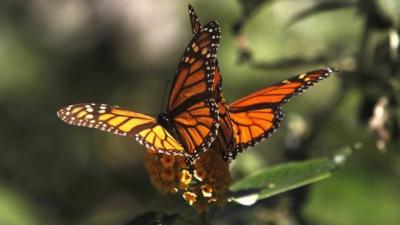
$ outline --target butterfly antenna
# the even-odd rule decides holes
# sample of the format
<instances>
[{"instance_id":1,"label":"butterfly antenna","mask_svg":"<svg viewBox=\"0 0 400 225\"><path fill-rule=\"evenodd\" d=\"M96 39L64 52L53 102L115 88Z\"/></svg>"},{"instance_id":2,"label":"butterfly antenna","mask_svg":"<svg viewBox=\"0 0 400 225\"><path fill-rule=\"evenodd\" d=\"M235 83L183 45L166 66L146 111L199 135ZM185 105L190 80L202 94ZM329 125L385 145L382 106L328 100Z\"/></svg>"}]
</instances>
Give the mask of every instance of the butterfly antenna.
<instances>
[{"instance_id":1,"label":"butterfly antenna","mask_svg":"<svg viewBox=\"0 0 400 225\"><path fill-rule=\"evenodd\" d=\"M167 89L168 86L171 82L171 80L168 80L165 84L163 93L163 97L161 105L161 111L159 112L163 112L165 102Z\"/></svg>"}]
</instances>

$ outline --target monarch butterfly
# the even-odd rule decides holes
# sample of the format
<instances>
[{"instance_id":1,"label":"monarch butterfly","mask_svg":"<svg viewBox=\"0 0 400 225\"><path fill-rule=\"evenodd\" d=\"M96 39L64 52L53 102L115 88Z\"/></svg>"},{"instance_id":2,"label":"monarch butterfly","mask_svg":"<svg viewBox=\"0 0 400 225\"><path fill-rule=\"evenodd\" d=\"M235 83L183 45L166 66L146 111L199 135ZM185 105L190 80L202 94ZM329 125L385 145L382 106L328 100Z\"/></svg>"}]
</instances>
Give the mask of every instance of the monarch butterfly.
<instances>
[{"instance_id":1,"label":"monarch butterfly","mask_svg":"<svg viewBox=\"0 0 400 225\"><path fill-rule=\"evenodd\" d=\"M330 68L321 69L304 73L278 83L266 87L247 96L235 101L228 105L225 100L222 91L222 79L218 65L218 61L216 61L216 67L214 75L214 98L218 104L220 120L217 138L212 148L216 149L221 152L225 160L231 160L235 158L237 154L245 149L253 146L272 135L278 128L283 118L283 113L281 105L285 103L292 97L303 92L306 89L312 86L319 81L328 77L331 73L336 72L336 69ZM201 27L199 20L193 8L189 6L189 10L191 21L193 34L198 33Z\"/></svg>"},{"instance_id":2,"label":"monarch butterfly","mask_svg":"<svg viewBox=\"0 0 400 225\"><path fill-rule=\"evenodd\" d=\"M155 118L115 106L93 103L85 103L70 105L61 109L57 113L58 117L68 124L99 129L119 135L134 137L141 144L159 153L185 156L189 159L196 159L201 152L206 150L213 142L216 136L219 123L218 107L213 98L213 83L217 49L219 45L220 33L220 28L217 22L211 21L207 25L197 28L183 55L174 78L168 100L166 112L160 114Z\"/></svg>"}]
</instances>

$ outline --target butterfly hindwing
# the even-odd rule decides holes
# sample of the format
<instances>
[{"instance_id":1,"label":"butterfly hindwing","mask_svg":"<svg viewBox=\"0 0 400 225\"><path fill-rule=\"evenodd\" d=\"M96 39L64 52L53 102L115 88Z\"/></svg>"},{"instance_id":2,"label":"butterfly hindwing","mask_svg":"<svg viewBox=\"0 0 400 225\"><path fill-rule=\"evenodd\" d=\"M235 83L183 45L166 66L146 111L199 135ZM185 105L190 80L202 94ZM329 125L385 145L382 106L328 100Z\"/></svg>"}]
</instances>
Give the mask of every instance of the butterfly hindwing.
<instances>
[{"instance_id":1,"label":"butterfly hindwing","mask_svg":"<svg viewBox=\"0 0 400 225\"><path fill-rule=\"evenodd\" d=\"M118 135L135 137L135 138L139 143L160 153L184 155L183 148L177 140L173 138L171 134L156 122L154 118L149 116L124 109L117 106L110 106L105 104L87 103L81 103L68 106L59 110L57 114L64 122L73 125L99 129L100 130L113 133Z\"/></svg>"},{"instance_id":2,"label":"butterfly hindwing","mask_svg":"<svg viewBox=\"0 0 400 225\"><path fill-rule=\"evenodd\" d=\"M283 116L280 106L272 108L252 110L245 109L241 111L232 112L230 105L227 104L224 98L221 85L222 85L222 79L219 68L217 63L214 80L215 93L214 97L219 106L220 125L218 131L218 135L217 139L213 145L214 148L221 152L225 160L231 160L235 158L238 152L239 152L246 148L253 146L257 143L270 136L279 126Z\"/></svg>"},{"instance_id":3,"label":"butterfly hindwing","mask_svg":"<svg viewBox=\"0 0 400 225\"><path fill-rule=\"evenodd\" d=\"M245 110L241 112L238 111L230 113L234 136L234 142L233 151L231 154L234 158L236 154L244 149L248 148L253 146L272 135L278 128L283 117L283 114L280 106L273 108L258 109L250 110Z\"/></svg>"}]
</instances>

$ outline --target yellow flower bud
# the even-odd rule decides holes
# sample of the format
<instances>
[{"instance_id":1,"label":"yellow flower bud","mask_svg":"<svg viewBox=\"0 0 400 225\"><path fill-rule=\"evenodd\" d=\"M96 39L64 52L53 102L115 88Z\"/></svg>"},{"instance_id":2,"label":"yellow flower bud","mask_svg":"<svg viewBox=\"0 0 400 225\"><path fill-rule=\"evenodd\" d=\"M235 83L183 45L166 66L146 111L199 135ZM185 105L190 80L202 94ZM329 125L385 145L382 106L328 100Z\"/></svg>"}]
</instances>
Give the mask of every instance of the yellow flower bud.
<instances>
[{"instance_id":1,"label":"yellow flower bud","mask_svg":"<svg viewBox=\"0 0 400 225\"><path fill-rule=\"evenodd\" d=\"M202 181L203 181L203 180L206 176L206 171L201 167L200 167L194 170L194 176L197 180Z\"/></svg>"},{"instance_id":2,"label":"yellow flower bud","mask_svg":"<svg viewBox=\"0 0 400 225\"><path fill-rule=\"evenodd\" d=\"M186 189L187 186L191 183L192 179L192 174L187 170L182 170L180 175L179 184L179 185L181 189Z\"/></svg>"},{"instance_id":3,"label":"yellow flower bud","mask_svg":"<svg viewBox=\"0 0 400 225\"><path fill-rule=\"evenodd\" d=\"M206 184L202 186L201 185L201 190L204 197L208 198L212 197L213 188L210 185Z\"/></svg>"},{"instance_id":4,"label":"yellow flower bud","mask_svg":"<svg viewBox=\"0 0 400 225\"><path fill-rule=\"evenodd\" d=\"M189 192L188 191L183 193L183 197L189 204L190 205L192 206L197 200L197 195L195 193Z\"/></svg>"}]
</instances>

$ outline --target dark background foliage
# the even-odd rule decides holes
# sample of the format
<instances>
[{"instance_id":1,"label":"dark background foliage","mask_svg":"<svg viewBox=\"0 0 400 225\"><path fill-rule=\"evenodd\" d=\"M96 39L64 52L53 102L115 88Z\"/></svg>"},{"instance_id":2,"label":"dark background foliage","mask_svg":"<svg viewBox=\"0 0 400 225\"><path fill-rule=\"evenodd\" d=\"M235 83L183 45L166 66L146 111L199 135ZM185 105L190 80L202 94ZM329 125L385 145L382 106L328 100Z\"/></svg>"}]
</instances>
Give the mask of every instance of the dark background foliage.
<instances>
[{"instance_id":1,"label":"dark background foliage","mask_svg":"<svg viewBox=\"0 0 400 225\"><path fill-rule=\"evenodd\" d=\"M143 147L128 138L119 137L92 130L66 126L55 115L57 109L68 104L82 102L99 102L124 106L153 115L159 113L166 82L172 79L180 56L191 35L186 1L140 0L59 1L41 0L28 1L16 0L0 0L0 224L14 225L61 224L122 224L143 213L154 210L172 213L188 210L179 196L161 195L150 185L143 163ZM222 26L222 39L218 57L224 81L223 86L226 98L231 101L267 85L296 74L321 67L334 66L342 71L285 105L286 118L279 131L268 140L239 156L232 166L232 172L235 179L267 166L287 161L302 160L331 154L340 147L361 143L363 147L340 173L325 181L262 201L251 207L230 205L214 214L212 224L388 224L400 224L400 159L399 148L400 112L399 30L400 26L400 2L396 0L341 1L285 0L191 1L203 23L215 18Z\"/></svg>"}]
</instances>

